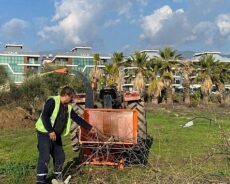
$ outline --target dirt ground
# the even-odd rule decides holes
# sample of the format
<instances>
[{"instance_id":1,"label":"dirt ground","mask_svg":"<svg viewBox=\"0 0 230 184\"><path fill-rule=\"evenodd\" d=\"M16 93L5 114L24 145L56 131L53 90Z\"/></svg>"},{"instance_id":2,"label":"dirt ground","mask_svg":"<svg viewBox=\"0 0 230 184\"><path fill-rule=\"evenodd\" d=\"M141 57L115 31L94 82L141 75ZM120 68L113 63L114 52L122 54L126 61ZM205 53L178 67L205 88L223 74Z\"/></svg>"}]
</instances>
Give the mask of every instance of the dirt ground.
<instances>
[{"instance_id":1,"label":"dirt ground","mask_svg":"<svg viewBox=\"0 0 230 184\"><path fill-rule=\"evenodd\" d=\"M35 120L31 117L27 111L20 107L0 107L0 129L11 128L33 128L34 126Z\"/></svg>"}]
</instances>

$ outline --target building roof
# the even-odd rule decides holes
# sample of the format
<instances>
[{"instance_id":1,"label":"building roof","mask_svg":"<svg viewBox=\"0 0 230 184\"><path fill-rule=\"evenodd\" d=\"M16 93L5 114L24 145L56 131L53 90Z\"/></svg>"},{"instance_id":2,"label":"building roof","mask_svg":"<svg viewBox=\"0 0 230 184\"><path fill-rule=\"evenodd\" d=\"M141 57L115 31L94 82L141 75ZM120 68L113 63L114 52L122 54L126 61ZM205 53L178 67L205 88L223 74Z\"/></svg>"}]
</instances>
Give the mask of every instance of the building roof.
<instances>
[{"instance_id":1,"label":"building roof","mask_svg":"<svg viewBox=\"0 0 230 184\"><path fill-rule=\"evenodd\" d=\"M146 50L142 50L139 52L154 52L159 53L159 50L155 50L147 49Z\"/></svg>"},{"instance_id":2,"label":"building roof","mask_svg":"<svg viewBox=\"0 0 230 184\"><path fill-rule=\"evenodd\" d=\"M0 51L0 55L7 56L20 56L35 57L40 57L40 54L33 52L27 52L23 51L23 45L17 44L6 44L5 47L6 48L2 51Z\"/></svg>"},{"instance_id":3,"label":"building roof","mask_svg":"<svg viewBox=\"0 0 230 184\"><path fill-rule=\"evenodd\" d=\"M195 53L192 59L194 61L198 62L201 56L209 54L214 55L212 56L216 59L215 60L222 62L230 62L230 58L222 56L221 57L221 52L218 52L214 51L216 52L210 51L212 52L207 52Z\"/></svg>"},{"instance_id":4,"label":"building roof","mask_svg":"<svg viewBox=\"0 0 230 184\"><path fill-rule=\"evenodd\" d=\"M194 57L204 55L211 54L215 55L213 54L221 54L221 52L211 51L207 52L204 52L196 53L193 55Z\"/></svg>"},{"instance_id":5,"label":"building roof","mask_svg":"<svg viewBox=\"0 0 230 184\"><path fill-rule=\"evenodd\" d=\"M71 53L72 52L76 50L81 49L92 50L92 48L90 47L86 47L83 46L79 47L73 47L75 48L71 49Z\"/></svg>"},{"instance_id":6,"label":"building roof","mask_svg":"<svg viewBox=\"0 0 230 184\"><path fill-rule=\"evenodd\" d=\"M53 61L57 58L89 58L93 59L93 55L92 48L90 47L86 47L82 46L84 47L75 47L69 52L62 53L58 53L53 57L52 61ZM109 56L100 56L101 60L110 59L112 58Z\"/></svg>"},{"instance_id":7,"label":"building roof","mask_svg":"<svg viewBox=\"0 0 230 184\"><path fill-rule=\"evenodd\" d=\"M69 53L65 53L61 54L58 54L53 57L52 61L53 61L57 58L89 58L93 59L93 58L92 54L91 56L80 56L75 54ZM111 59L111 57L107 56L100 56L100 59L103 59L101 60L106 59Z\"/></svg>"},{"instance_id":8,"label":"building roof","mask_svg":"<svg viewBox=\"0 0 230 184\"><path fill-rule=\"evenodd\" d=\"M24 45L18 44L7 44L6 43L5 48L10 47L20 47L22 50L23 46Z\"/></svg>"},{"instance_id":9,"label":"building roof","mask_svg":"<svg viewBox=\"0 0 230 184\"><path fill-rule=\"evenodd\" d=\"M5 56L15 56L30 57L39 57L41 56L37 53L25 52L0 52L0 55Z\"/></svg>"}]
</instances>

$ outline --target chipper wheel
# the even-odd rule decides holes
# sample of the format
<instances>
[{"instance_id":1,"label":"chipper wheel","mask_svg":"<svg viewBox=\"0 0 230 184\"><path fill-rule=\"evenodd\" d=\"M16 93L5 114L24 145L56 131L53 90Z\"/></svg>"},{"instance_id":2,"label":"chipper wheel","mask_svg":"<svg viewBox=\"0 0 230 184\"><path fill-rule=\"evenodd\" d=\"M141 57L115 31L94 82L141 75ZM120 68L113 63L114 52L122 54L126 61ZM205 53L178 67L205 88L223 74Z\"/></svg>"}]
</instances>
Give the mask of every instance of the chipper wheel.
<instances>
[{"instance_id":1,"label":"chipper wheel","mask_svg":"<svg viewBox=\"0 0 230 184\"><path fill-rule=\"evenodd\" d=\"M72 122L71 129L70 134L71 132L71 140L72 144L71 142L73 148L74 149L72 150L77 152L79 149L79 134L80 126L78 125L74 122ZM77 105L73 106L73 110L81 117L82 117L84 112L85 106L84 104L75 104Z\"/></svg>"},{"instance_id":2,"label":"chipper wheel","mask_svg":"<svg viewBox=\"0 0 230 184\"><path fill-rule=\"evenodd\" d=\"M131 101L127 103L127 107L125 108L129 109L133 109L137 110L138 114L138 138L145 139L147 138L147 126L146 117L145 108L145 104L143 100L138 100L140 101Z\"/></svg>"},{"instance_id":3,"label":"chipper wheel","mask_svg":"<svg viewBox=\"0 0 230 184\"><path fill-rule=\"evenodd\" d=\"M149 151L150 148L152 143L152 139L147 133L147 125L145 109L145 103L143 99L136 101L130 101L125 105L127 109L133 109L137 110L138 114L138 127L137 131L138 143L133 149L127 152L127 157L128 159L126 161L127 164L141 164L146 165L147 163Z\"/></svg>"}]
</instances>

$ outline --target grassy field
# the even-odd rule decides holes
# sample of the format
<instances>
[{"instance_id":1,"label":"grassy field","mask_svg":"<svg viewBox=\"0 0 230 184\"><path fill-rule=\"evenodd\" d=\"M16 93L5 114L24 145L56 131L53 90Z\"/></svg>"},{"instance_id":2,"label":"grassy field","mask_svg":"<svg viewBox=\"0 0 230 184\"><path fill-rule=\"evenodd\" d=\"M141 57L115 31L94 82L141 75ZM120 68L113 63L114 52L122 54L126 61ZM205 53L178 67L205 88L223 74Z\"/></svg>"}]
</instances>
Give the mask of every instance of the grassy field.
<instances>
[{"instance_id":1,"label":"grassy field","mask_svg":"<svg viewBox=\"0 0 230 184\"><path fill-rule=\"evenodd\" d=\"M230 182L230 167L229 147L228 143L230 142L229 135L230 129L229 114L204 112L189 109L188 111L173 111L161 110L152 112L148 112L147 116L148 124L148 132L153 138L153 144L150 150L149 163L146 167L137 166L128 168L124 170L120 171L112 167L104 167L106 166L97 167L86 166L82 168L75 174L75 179L70 183L193 183L214 183L221 182L226 183ZM0 130L0 183L30 184L35 183L36 173L37 150L36 145L36 134L34 129L8 129L4 130ZM76 156L71 149L69 138L65 138L64 143L64 147L66 154L66 163ZM194 126L187 128L183 128L180 126L190 119L197 116L205 116L216 121L211 123L205 119L198 119L194 120Z\"/></svg>"}]
</instances>

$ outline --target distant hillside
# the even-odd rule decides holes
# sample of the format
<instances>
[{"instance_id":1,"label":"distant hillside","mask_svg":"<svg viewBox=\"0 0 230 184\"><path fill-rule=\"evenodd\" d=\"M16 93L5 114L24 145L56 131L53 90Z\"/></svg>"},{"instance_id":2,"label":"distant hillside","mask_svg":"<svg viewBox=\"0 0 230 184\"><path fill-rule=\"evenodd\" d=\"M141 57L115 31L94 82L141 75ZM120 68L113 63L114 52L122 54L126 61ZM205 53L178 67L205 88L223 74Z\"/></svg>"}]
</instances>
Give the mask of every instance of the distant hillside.
<instances>
[{"instance_id":1,"label":"distant hillside","mask_svg":"<svg viewBox=\"0 0 230 184\"><path fill-rule=\"evenodd\" d=\"M187 59L191 59L196 52L194 51L179 51L177 52L183 56L183 57Z\"/></svg>"}]
</instances>

